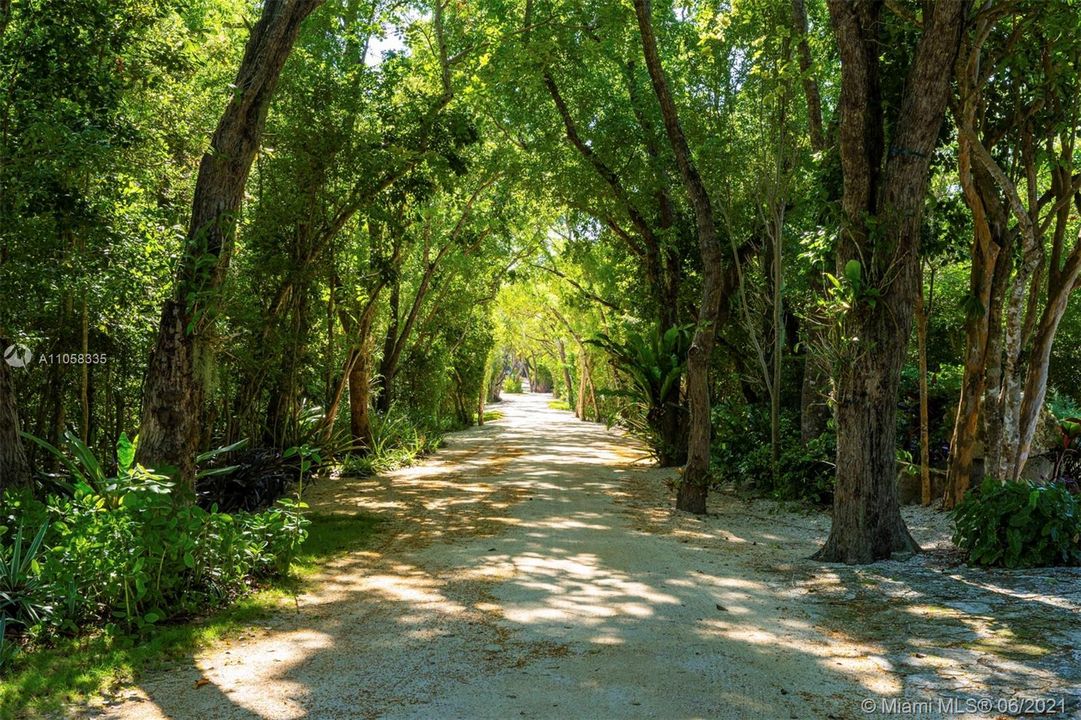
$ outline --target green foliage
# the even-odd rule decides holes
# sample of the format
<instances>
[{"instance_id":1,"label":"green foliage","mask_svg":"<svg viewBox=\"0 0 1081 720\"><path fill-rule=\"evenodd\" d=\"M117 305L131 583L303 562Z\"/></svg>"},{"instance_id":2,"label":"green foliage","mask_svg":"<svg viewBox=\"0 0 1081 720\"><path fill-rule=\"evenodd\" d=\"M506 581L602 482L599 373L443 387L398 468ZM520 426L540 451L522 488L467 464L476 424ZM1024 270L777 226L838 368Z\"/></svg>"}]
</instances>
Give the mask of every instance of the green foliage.
<instances>
[{"instance_id":1,"label":"green foliage","mask_svg":"<svg viewBox=\"0 0 1081 720\"><path fill-rule=\"evenodd\" d=\"M345 552L361 550L370 545L380 525L378 518L364 514L312 514L308 535L296 551L291 576L271 578L255 592L230 606L189 622L144 624L136 633L126 633L122 627L106 626L103 631L71 638L55 636L49 638L49 646L37 646L31 652L18 654L4 670L0 691L0 718L20 720L29 713L31 717L60 717L65 715L64 708L72 702L98 695L102 690L133 682L144 671L171 660L185 662L199 650L265 619L270 613L287 603L291 608L296 587L322 568L326 560Z\"/></svg>"},{"instance_id":2,"label":"green foliage","mask_svg":"<svg viewBox=\"0 0 1081 720\"><path fill-rule=\"evenodd\" d=\"M1081 405L1072 397L1062 392L1055 388L1051 388L1048 392L1047 398L1047 402L1049 409L1055 418L1061 421L1071 418L1076 418L1081 417Z\"/></svg>"},{"instance_id":3,"label":"green foliage","mask_svg":"<svg viewBox=\"0 0 1081 720\"><path fill-rule=\"evenodd\" d=\"M628 331L625 340L620 343L604 332L586 341L607 351L620 367L629 373L639 400L653 407L661 407L672 402L679 391L679 382L686 369L687 357L693 334L693 325L671 327L663 332L658 328L646 335Z\"/></svg>"},{"instance_id":4,"label":"green foliage","mask_svg":"<svg viewBox=\"0 0 1081 720\"><path fill-rule=\"evenodd\" d=\"M117 507L125 490L147 483L159 482L167 478L163 475L157 475L134 462L136 443L122 433L116 447L117 465L117 476L111 477L107 474L102 463L88 446L77 436L69 430L64 433L65 443L63 451L42 439L24 432L23 437L44 449L60 461L67 471L67 478L55 477L49 479L69 495L75 494L78 488L83 488L99 496L110 509ZM200 460L212 458L218 451L212 451L201 456Z\"/></svg>"},{"instance_id":5,"label":"green foliage","mask_svg":"<svg viewBox=\"0 0 1081 720\"><path fill-rule=\"evenodd\" d=\"M71 633L87 621L104 619L130 630L229 603L248 588L250 581L284 571L297 544L303 540L305 523L300 513L302 505L285 499L264 513L231 515L208 511L189 503L177 506L166 482L149 482L122 492L120 504L110 508L103 497L81 487L70 501L54 499L48 508L54 517L41 570L42 586L58 610L47 627Z\"/></svg>"},{"instance_id":6,"label":"green foliage","mask_svg":"<svg viewBox=\"0 0 1081 720\"><path fill-rule=\"evenodd\" d=\"M265 512L228 514L204 509L185 499L176 498L169 478L134 463L133 444L123 437L117 452L120 459L117 476L106 476L100 461L76 438L68 437L73 458L43 443L61 456L70 472L70 493L49 496L44 503L9 492L2 497L3 518L19 517L19 525L12 538L6 532L0 536L0 619L7 632L18 624L20 635L31 641L49 638L58 633L76 633L88 623L103 622L130 632L227 604L250 588L252 583L287 571L296 549L304 540L308 523L302 514L305 503L285 498ZM23 538L32 521L38 528L28 546Z\"/></svg>"},{"instance_id":7,"label":"green foliage","mask_svg":"<svg viewBox=\"0 0 1081 720\"><path fill-rule=\"evenodd\" d=\"M503 383L503 392L513 394L519 394L523 392L523 387L522 376L515 374L511 374L504 378Z\"/></svg>"},{"instance_id":8,"label":"green foliage","mask_svg":"<svg viewBox=\"0 0 1081 720\"><path fill-rule=\"evenodd\" d=\"M622 391L606 391L605 395L625 397L629 402L623 413L623 422L630 431L643 440L663 459L680 459L684 453L682 432L671 430L680 426L685 413L680 401L681 379L686 370L688 352L693 336L693 325L670 327L662 332L658 327L646 335L628 330L622 343L601 332L586 342L602 349L610 355L615 364L630 377L629 389Z\"/></svg>"},{"instance_id":9,"label":"green foliage","mask_svg":"<svg viewBox=\"0 0 1081 720\"><path fill-rule=\"evenodd\" d=\"M822 506L832 502L834 483L834 460L836 449L836 435L831 429L805 443L801 441L798 420L793 413L781 413L781 451L776 476L773 470L769 440L770 431L768 410L759 407L718 405L714 408L713 422L716 429L712 455L716 480L740 485L751 485L760 490L765 490L778 499L803 501Z\"/></svg>"},{"instance_id":10,"label":"green foliage","mask_svg":"<svg viewBox=\"0 0 1081 720\"><path fill-rule=\"evenodd\" d=\"M9 658L13 649L7 644L6 637L8 629L13 626L32 627L46 620L51 614L52 608L44 602L40 578L41 565L40 560L43 553L43 543L48 528L47 524L42 524L28 545L24 548L26 526L21 518L10 547L0 545L0 668ZM0 530L0 542L8 528L3 526Z\"/></svg>"},{"instance_id":11,"label":"green foliage","mask_svg":"<svg viewBox=\"0 0 1081 720\"><path fill-rule=\"evenodd\" d=\"M1081 563L1081 520L1077 497L1060 484L1038 485L1029 481L999 483L987 477L977 491L969 493L953 512L955 527L953 542L968 554L969 562L979 565L1018 567L1061 565L1076 565Z\"/></svg>"},{"instance_id":12,"label":"green foliage","mask_svg":"<svg viewBox=\"0 0 1081 720\"><path fill-rule=\"evenodd\" d=\"M348 476L367 476L393 470L413 464L417 459L432 452L442 444L442 432L423 429L396 404L385 414L373 413L371 420L373 445L362 453L355 453L346 457L342 467L342 474Z\"/></svg>"},{"instance_id":13,"label":"green foliage","mask_svg":"<svg viewBox=\"0 0 1081 720\"><path fill-rule=\"evenodd\" d=\"M964 374L963 366L959 364L944 364L928 372L928 405L930 450L932 465L945 465ZM901 373L899 408L897 419L898 444L913 457L918 458L920 454L919 401L919 375L918 364L913 360L903 367Z\"/></svg>"}]
</instances>

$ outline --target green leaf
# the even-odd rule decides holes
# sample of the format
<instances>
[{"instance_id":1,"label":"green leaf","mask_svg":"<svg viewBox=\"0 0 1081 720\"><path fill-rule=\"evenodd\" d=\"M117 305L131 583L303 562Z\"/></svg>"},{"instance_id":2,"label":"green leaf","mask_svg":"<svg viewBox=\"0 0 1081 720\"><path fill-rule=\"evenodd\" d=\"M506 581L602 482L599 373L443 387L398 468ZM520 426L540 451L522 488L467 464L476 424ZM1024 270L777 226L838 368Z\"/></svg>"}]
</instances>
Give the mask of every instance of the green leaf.
<instances>
[{"instance_id":1,"label":"green leaf","mask_svg":"<svg viewBox=\"0 0 1081 720\"><path fill-rule=\"evenodd\" d=\"M125 472L129 471L134 462L136 447L135 443L130 440L125 432L121 432L116 448L118 465L120 471Z\"/></svg>"},{"instance_id":2,"label":"green leaf","mask_svg":"<svg viewBox=\"0 0 1081 720\"><path fill-rule=\"evenodd\" d=\"M852 287L858 291L861 285L861 263L857 260L853 259L848 261L844 267L844 275Z\"/></svg>"}]
</instances>

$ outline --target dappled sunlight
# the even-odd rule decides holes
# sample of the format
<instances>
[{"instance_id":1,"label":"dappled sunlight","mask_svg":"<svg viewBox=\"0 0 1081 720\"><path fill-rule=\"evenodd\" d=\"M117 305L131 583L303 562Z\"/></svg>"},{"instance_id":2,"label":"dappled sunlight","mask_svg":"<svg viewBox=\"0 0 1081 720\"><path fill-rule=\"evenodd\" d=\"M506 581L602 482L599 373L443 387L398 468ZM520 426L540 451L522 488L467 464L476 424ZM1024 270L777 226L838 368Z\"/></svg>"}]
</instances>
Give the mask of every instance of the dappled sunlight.
<instances>
[{"instance_id":1,"label":"dappled sunlight","mask_svg":"<svg viewBox=\"0 0 1081 720\"><path fill-rule=\"evenodd\" d=\"M592 620L625 616L636 618L648 617L654 614L656 605L679 603L675 597L623 576L604 571L599 567L595 556L585 555L554 559L528 553L513 560L516 570L515 583L539 596L539 600L524 599L514 606L508 607L503 615L509 620L523 624L576 619Z\"/></svg>"},{"instance_id":2,"label":"dappled sunlight","mask_svg":"<svg viewBox=\"0 0 1081 720\"><path fill-rule=\"evenodd\" d=\"M365 588L382 595L387 599L416 605L421 604L435 604L439 606L437 610L441 612L452 612L462 609L457 604L448 602L446 598L436 591L439 585L435 580L427 577L404 578L400 576L390 575L377 575L371 577Z\"/></svg>"},{"instance_id":3,"label":"dappled sunlight","mask_svg":"<svg viewBox=\"0 0 1081 720\"><path fill-rule=\"evenodd\" d=\"M734 623L722 620L711 620L703 622L700 632L707 637L717 635L733 640L762 647L770 651L782 648L815 657L821 669L842 673L870 693L878 695L890 695L900 692L903 686L899 678L890 673L895 669L881 654L881 649L872 646L860 644L845 636L832 637L824 635L816 629L812 629L810 634L779 634L767 628L757 612L744 608L741 614L750 616L743 622Z\"/></svg>"},{"instance_id":4,"label":"dappled sunlight","mask_svg":"<svg viewBox=\"0 0 1081 720\"><path fill-rule=\"evenodd\" d=\"M301 630L279 635L268 636L253 644L245 647L243 655L234 662L213 665L207 659L198 663L206 678L212 682L234 702L258 715L266 711L272 712L274 718L301 718L306 716L304 697L311 691L304 683L290 679L289 674L310 656L331 647L334 643L331 636L309 630ZM264 694L249 690L245 681L253 672L268 675L273 678L278 690L287 700L282 706L270 703Z\"/></svg>"},{"instance_id":5,"label":"dappled sunlight","mask_svg":"<svg viewBox=\"0 0 1081 720\"><path fill-rule=\"evenodd\" d=\"M1050 661L1047 634L1030 628L1032 608L1052 614L1056 632L1076 628L1077 595L1039 591L968 571L889 563L860 568L813 563L806 558L824 535L828 517L787 513L766 502L717 497L705 519L672 512L664 482L671 472L636 467L636 452L594 451L593 444L613 438L605 429L546 408L544 397L520 396L503 404L503 419L449 438L446 448L425 464L377 477L322 484L309 498L317 513L364 512L381 516L386 524L380 546L330 560L311 586L268 625L233 647L224 645L194 660L190 671L211 681L196 690L192 676L175 675L171 692L190 713L228 703L242 720L336 717L347 707L349 717L510 717L533 698L554 698L533 715L624 717L853 717L863 696L926 698L947 691L971 695L1056 687L1079 672ZM148 718L172 718L176 708L145 702ZM698 690L673 698L671 688L684 682ZM151 699L167 679L146 684ZM1029 609L1003 613L1006 600Z\"/></svg>"},{"instance_id":6,"label":"dappled sunlight","mask_svg":"<svg viewBox=\"0 0 1081 720\"><path fill-rule=\"evenodd\" d=\"M966 578L953 574L950 578L961 583L1003 596L1018 600L1035 602L1055 608L1081 614L1081 602L1062 597L1048 591L1047 587L1042 587L1040 592L1026 592L1000 586L990 582L978 580L974 578Z\"/></svg>"}]
</instances>

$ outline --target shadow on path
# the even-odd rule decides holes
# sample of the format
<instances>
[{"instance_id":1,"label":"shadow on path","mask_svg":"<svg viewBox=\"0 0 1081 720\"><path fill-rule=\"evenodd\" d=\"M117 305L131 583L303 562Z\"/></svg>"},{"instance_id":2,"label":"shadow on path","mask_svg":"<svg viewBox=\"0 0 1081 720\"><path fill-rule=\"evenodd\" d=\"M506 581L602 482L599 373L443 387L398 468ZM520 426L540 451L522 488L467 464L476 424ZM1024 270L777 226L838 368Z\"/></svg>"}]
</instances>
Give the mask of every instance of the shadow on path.
<instances>
[{"instance_id":1,"label":"shadow on path","mask_svg":"<svg viewBox=\"0 0 1081 720\"><path fill-rule=\"evenodd\" d=\"M278 613L265 625L139 684L137 699L105 711L115 718L628 718L862 718L861 700L882 697L932 698L953 692L965 696L1065 695L1078 685L1078 575L1064 575L1063 593L1048 587L1033 595L1019 589L1016 574L1003 586L999 576L950 567L935 556L862 568L818 565L804 559L824 537L829 518L783 512L776 504L719 497L712 516L702 519L672 512L664 481L674 474L643 464L643 449L623 435L548 408L549 395L509 396L500 421L451 436L446 447L427 463L376 478L348 479L315 488L310 501L319 513L374 513L388 519L381 546L332 561L295 610Z\"/></svg>"}]
</instances>

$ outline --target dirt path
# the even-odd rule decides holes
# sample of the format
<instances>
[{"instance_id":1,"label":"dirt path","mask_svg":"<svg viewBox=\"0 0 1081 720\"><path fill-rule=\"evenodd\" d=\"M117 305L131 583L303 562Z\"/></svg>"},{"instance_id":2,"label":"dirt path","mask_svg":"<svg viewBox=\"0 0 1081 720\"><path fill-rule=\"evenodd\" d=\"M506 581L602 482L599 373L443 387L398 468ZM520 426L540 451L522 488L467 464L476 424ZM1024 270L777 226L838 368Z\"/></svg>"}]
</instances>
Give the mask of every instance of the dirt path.
<instances>
[{"instance_id":1,"label":"dirt path","mask_svg":"<svg viewBox=\"0 0 1081 720\"><path fill-rule=\"evenodd\" d=\"M361 508L390 519L382 547L336 560L300 601L300 611L284 611L243 637L211 649L184 666L147 678L104 717L126 719L469 718L863 718L862 700L888 697L918 700L1060 698L1069 717L1076 711L1081 665L1081 588L1078 572L990 573L959 568L947 550L867 568L824 566L805 560L827 532L828 517L784 511L777 503L721 497L706 520L672 513L664 481L675 473L648 468L635 442L547 407L548 396L509 396L502 420L455 435L430 462L383 477L321 485L310 500L322 512L349 512ZM919 541L944 549L942 518L922 510L908 518ZM922 715L936 718L950 714L935 706Z\"/></svg>"}]
</instances>

